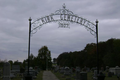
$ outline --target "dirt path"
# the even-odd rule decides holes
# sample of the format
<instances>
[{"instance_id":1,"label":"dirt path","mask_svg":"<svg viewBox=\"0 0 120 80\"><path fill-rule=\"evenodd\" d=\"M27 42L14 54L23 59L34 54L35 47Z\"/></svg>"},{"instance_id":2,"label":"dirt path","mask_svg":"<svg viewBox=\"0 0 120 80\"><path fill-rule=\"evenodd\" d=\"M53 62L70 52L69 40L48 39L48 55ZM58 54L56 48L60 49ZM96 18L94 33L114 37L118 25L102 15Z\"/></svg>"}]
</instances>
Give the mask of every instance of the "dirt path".
<instances>
[{"instance_id":1,"label":"dirt path","mask_svg":"<svg viewBox=\"0 0 120 80\"><path fill-rule=\"evenodd\" d=\"M44 71L43 74L43 80L60 80L50 71Z\"/></svg>"}]
</instances>

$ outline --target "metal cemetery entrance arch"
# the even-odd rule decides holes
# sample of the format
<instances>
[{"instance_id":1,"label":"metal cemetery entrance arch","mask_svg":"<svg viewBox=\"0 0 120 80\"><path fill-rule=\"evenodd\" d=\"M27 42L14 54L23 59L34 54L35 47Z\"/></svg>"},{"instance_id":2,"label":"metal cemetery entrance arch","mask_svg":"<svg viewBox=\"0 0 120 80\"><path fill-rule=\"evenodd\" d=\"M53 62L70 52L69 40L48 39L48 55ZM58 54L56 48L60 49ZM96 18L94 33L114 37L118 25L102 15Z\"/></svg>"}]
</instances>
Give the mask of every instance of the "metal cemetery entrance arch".
<instances>
[{"instance_id":1,"label":"metal cemetery entrance arch","mask_svg":"<svg viewBox=\"0 0 120 80\"><path fill-rule=\"evenodd\" d=\"M33 34L37 32L37 28L38 30L41 26L42 28L42 25L52 22L58 22L59 26L59 27L68 28L69 28L70 22L72 23L76 23L84 26L92 33L90 34L96 35L96 31L95 28L96 30L95 26L97 26L93 23L83 18L76 15L71 11L70 11L67 9L66 8L65 3L63 6L63 9L57 10L53 13L47 16L43 17L40 18L31 23L33 26L31 32Z\"/></svg>"},{"instance_id":2,"label":"metal cemetery entrance arch","mask_svg":"<svg viewBox=\"0 0 120 80\"><path fill-rule=\"evenodd\" d=\"M30 17L29 22L29 36L28 51L28 75L29 73L29 62L30 48L30 35L36 33L38 29L42 27L42 25L52 22L58 22L59 26L59 27L66 28L71 28L69 27L70 23L76 23L80 25L83 25L86 29L90 31L90 33L96 37L97 54L97 73L99 73L99 59L98 55L99 57L98 48L98 23L97 19L95 24L86 19L83 18L76 15L71 11L70 11L67 9L66 8L65 3L63 6L63 9L56 10L55 12L47 16L43 17L42 17L38 19L33 22L31 22L32 20Z\"/></svg>"}]
</instances>

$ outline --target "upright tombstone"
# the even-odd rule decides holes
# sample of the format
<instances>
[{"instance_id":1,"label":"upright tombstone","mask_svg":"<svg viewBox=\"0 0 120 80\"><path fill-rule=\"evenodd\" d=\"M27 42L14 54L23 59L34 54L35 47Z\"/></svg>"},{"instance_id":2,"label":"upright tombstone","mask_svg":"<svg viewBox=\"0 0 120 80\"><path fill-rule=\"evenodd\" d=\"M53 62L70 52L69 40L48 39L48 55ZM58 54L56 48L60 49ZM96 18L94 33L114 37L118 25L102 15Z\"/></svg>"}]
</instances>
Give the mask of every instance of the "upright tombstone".
<instances>
[{"instance_id":1,"label":"upright tombstone","mask_svg":"<svg viewBox=\"0 0 120 80\"><path fill-rule=\"evenodd\" d=\"M64 74L66 76L68 76L72 73L70 69L68 68L70 67L65 67Z\"/></svg>"},{"instance_id":2,"label":"upright tombstone","mask_svg":"<svg viewBox=\"0 0 120 80\"><path fill-rule=\"evenodd\" d=\"M12 72L13 72L16 73L14 72L20 73L20 66L18 65L12 65Z\"/></svg>"},{"instance_id":3,"label":"upright tombstone","mask_svg":"<svg viewBox=\"0 0 120 80\"><path fill-rule=\"evenodd\" d=\"M76 80L79 80L80 78L80 67L76 67L75 72L76 70Z\"/></svg>"},{"instance_id":4,"label":"upright tombstone","mask_svg":"<svg viewBox=\"0 0 120 80\"><path fill-rule=\"evenodd\" d=\"M57 72L59 70L59 66L57 66L54 68L54 72Z\"/></svg>"},{"instance_id":5,"label":"upright tombstone","mask_svg":"<svg viewBox=\"0 0 120 80\"><path fill-rule=\"evenodd\" d=\"M97 70L94 70L93 80L97 80Z\"/></svg>"},{"instance_id":6,"label":"upright tombstone","mask_svg":"<svg viewBox=\"0 0 120 80\"><path fill-rule=\"evenodd\" d=\"M64 67L61 67L60 69L60 73L63 74L64 72Z\"/></svg>"},{"instance_id":7,"label":"upright tombstone","mask_svg":"<svg viewBox=\"0 0 120 80\"><path fill-rule=\"evenodd\" d=\"M106 72L109 72L109 66L106 66Z\"/></svg>"},{"instance_id":8,"label":"upright tombstone","mask_svg":"<svg viewBox=\"0 0 120 80\"><path fill-rule=\"evenodd\" d=\"M109 72L115 73L113 74L115 75L119 75L120 73L120 67L117 66L113 68L109 68Z\"/></svg>"},{"instance_id":9,"label":"upright tombstone","mask_svg":"<svg viewBox=\"0 0 120 80\"><path fill-rule=\"evenodd\" d=\"M80 72L80 80L87 80L87 72Z\"/></svg>"},{"instance_id":10,"label":"upright tombstone","mask_svg":"<svg viewBox=\"0 0 120 80\"><path fill-rule=\"evenodd\" d=\"M4 62L3 71L3 80L10 80L10 71L11 73L10 69L11 71L10 63L6 62L5 64Z\"/></svg>"}]
</instances>

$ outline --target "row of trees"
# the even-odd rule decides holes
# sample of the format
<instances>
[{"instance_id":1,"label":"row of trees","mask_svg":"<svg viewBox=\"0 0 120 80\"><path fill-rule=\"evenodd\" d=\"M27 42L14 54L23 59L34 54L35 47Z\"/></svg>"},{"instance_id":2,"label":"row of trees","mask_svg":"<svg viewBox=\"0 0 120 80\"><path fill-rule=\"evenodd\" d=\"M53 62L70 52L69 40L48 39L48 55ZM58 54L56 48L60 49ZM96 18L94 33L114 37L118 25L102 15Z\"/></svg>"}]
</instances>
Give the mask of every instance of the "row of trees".
<instances>
[{"instance_id":1,"label":"row of trees","mask_svg":"<svg viewBox=\"0 0 120 80\"><path fill-rule=\"evenodd\" d=\"M57 58L57 64L61 66L76 67L76 66L85 67L83 66L92 67L96 67L97 65L97 59L96 48L96 44L94 43L90 43L89 45L88 43L84 49L80 51L68 52L64 52L60 54ZM104 42L99 42L98 46L99 54L99 63L100 67L111 66L111 67L120 66L120 39L110 39ZM48 69L52 67L51 57L51 53L47 46L44 46L38 50L38 55L36 56L35 57L32 53L30 56L30 66L35 67L35 66L39 66L42 70ZM28 59L27 59L23 61L23 63L18 61L18 60L14 62L12 60L8 61L13 65L13 64L16 65L21 65L21 67L23 67L27 66ZM0 61L0 65L3 64L4 61ZM56 58L54 61L55 61L54 63L56 62Z\"/></svg>"},{"instance_id":2,"label":"row of trees","mask_svg":"<svg viewBox=\"0 0 120 80\"><path fill-rule=\"evenodd\" d=\"M30 67L31 67L35 68L33 67L37 66L41 69L46 70L44 69L48 69L52 67L51 57L51 53L48 48L47 46L45 46L41 47L38 51L38 55L36 56L35 57L32 53L29 57L30 59ZM12 65L20 65L20 66L22 69L28 66L27 61L28 63L28 59L26 59L22 62L17 61L19 60L12 62L14 61L10 60L8 61L11 65L12 68ZM0 61L0 67L3 67L4 62L6 62L7 60L2 61L1 59Z\"/></svg>"},{"instance_id":3,"label":"row of trees","mask_svg":"<svg viewBox=\"0 0 120 80\"><path fill-rule=\"evenodd\" d=\"M61 66L65 66L74 67L78 66L83 67L85 66L90 67L96 67L97 65L97 59L96 48L96 44L94 43L90 43L89 45L88 43L84 49L80 51L68 52L64 52L57 57L57 64ZM99 50L98 48L99 52L99 63L100 67L111 66L111 67L120 66L120 39L110 39L104 42L99 42L98 46Z\"/></svg>"},{"instance_id":4,"label":"row of trees","mask_svg":"<svg viewBox=\"0 0 120 80\"><path fill-rule=\"evenodd\" d=\"M18 65L22 66L22 62L17 61L19 60L14 61L10 60L8 62L12 65ZM7 63L7 58L6 60L0 60L0 67L1 69L6 61Z\"/></svg>"},{"instance_id":5,"label":"row of trees","mask_svg":"<svg viewBox=\"0 0 120 80\"><path fill-rule=\"evenodd\" d=\"M48 48L47 46L44 46L38 50L38 54L39 55L35 56L32 54L30 56L30 66L34 67L37 66L41 68L39 69L44 69L42 70L48 69L52 67L51 57L51 53ZM26 64L27 61L28 63L28 59L27 59L23 61L24 67Z\"/></svg>"}]
</instances>

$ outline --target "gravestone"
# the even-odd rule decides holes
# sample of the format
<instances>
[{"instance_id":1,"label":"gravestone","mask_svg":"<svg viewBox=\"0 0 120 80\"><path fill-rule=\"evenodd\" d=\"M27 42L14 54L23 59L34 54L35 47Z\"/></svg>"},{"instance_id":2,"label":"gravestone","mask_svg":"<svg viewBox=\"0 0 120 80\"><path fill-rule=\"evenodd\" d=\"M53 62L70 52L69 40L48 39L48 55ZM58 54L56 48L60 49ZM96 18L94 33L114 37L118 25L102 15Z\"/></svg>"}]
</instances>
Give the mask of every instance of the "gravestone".
<instances>
[{"instance_id":1,"label":"gravestone","mask_svg":"<svg viewBox=\"0 0 120 80\"><path fill-rule=\"evenodd\" d=\"M113 74L115 75L119 75L120 73L120 67L117 66L113 68L109 68L109 72L115 73Z\"/></svg>"},{"instance_id":2,"label":"gravestone","mask_svg":"<svg viewBox=\"0 0 120 80\"><path fill-rule=\"evenodd\" d=\"M5 61L3 68L3 80L10 80L10 71L11 73L10 69L11 71L10 64L11 63L6 62Z\"/></svg>"},{"instance_id":3,"label":"gravestone","mask_svg":"<svg viewBox=\"0 0 120 80\"><path fill-rule=\"evenodd\" d=\"M14 73L10 73L10 78L15 78L15 77Z\"/></svg>"},{"instance_id":4,"label":"gravestone","mask_svg":"<svg viewBox=\"0 0 120 80\"><path fill-rule=\"evenodd\" d=\"M87 68L87 72L90 72L90 68Z\"/></svg>"},{"instance_id":5,"label":"gravestone","mask_svg":"<svg viewBox=\"0 0 120 80\"><path fill-rule=\"evenodd\" d=\"M36 71L34 70L30 70L29 73L30 71L30 75L32 75L32 78L35 79L36 79L37 75Z\"/></svg>"},{"instance_id":6,"label":"gravestone","mask_svg":"<svg viewBox=\"0 0 120 80\"><path fill-rule=\"evenodd\" d=\"M79 80L80 78L80 67L76 67L75 72L76 70L76 80Z\"/></svg>"},{"instance_id":7,"label":"gravestone","mask_svg":"<svg viewBox=\"0 0 120 80\"><path fill-rule=\"evenodd\" d=\"M71 75L72 72L71 71L69 68L65 68L64 71L64 75L67 76Z\"/></svg>"},{"instance_id":8,"label":"gravestone","mask_svg":"<svg viewBox=\"0 0 120 80\"><path fill-rule=\"evenodd\" d=\"M93 79L93 80L97 80L97 70L94 70Z\"/></svg>"},{"instance_id":9,"label":"gravestone","mask_svg":"<svg viewBox=\"0 0 120 80\"><path fill-rule=\"evenodd\" d=\"M28 71L25 71L23 74L23 80L33 80L33 76L35 79L36 77L32 75L34 75L32 71L29 70L29 74L28 76Z\"/></svg>"},{"instance_id":10,"label":"gravestone","mask_svg":"<svg viewBox=\"0 0 120 80\"><path fill-rule=\"evenodd\" d=\"M104 80L105 79L105 75L101 70L98 75L97 73L97 70L94 70L93 80Z\"/></svg>"},{"instance_id":11,"label":"gravestone","mask_svg":"<svg viewBox=\"0 0 120 80\"><path fill-rule=\"evenodd\" d=\"M104 71L109 72L109 66L106 66L106 70Z\"/></svg>"},{"instance_id":12,"label":"gravestone","mask_svg":"<svg viewBox=\"0 0 120 80\"><path fill-rule=\"evenodd\" d=\"M12 72L16 73L14 72L20 73L20 66L18 65L12 65L12 71L10 72L14 73Z\"/></svg>"},{"instance_id":13,"label":"gravestone","mask_svg":"<svg viewBox=\"0 0 120 80\"><path fill-rule=\"evenodd\" d=\"M96 79L100 80L104 80L105 78L105 74L102 72L101 71L98 75L98 78Z\"/></svg>"},{"instance_id":14,"label":"gravestone","mask_svg":"<svg viewBox=\"0 0 120 80\"><path fill-rule=\"evenodd\" d=\"M87 73L85 72L80 72L80 79L78 80L87 80Z\"/></svg>"},{"instance_id":15,"label":"gravestone","mask_svg":"<svg viewBox=\"0 0 120 80\"><path fill-rule=\"evenodd\" d=\"M59 68L59 66L57 66L54 68L54 72L58 72Z\"/></svg>"},{"instance_id":16,"label":"gravestone","mask_svg":"<svg viewBox=\"0 0 120 80\"><path fill-rule=\"evenodd\" d=\"M90 69L92 70L90 71L94 72L94 70L97 70L97 67L94 67Z\"/></svg>"},{"instance_id":17,"label":"gravestone","mask_svg":"<svg viewBox=\"0 0 120 80\"><path fill-rule=\"evenodd\" d=\"M64 71L64 67L61 67L60 69L60 73L62 73L63 75Z\"/></svg>"},{"instance_id":18,"label":"gravestone","mask_svg":"<svg viewBox=\"0 0 120 80\"><path fill-rule=\"evenodd\" d=\"M80 72L80 67L76 67L75 71L76 69L76 72Z\"/></svg>"}]
</instances>

